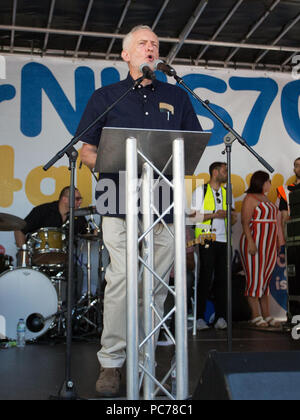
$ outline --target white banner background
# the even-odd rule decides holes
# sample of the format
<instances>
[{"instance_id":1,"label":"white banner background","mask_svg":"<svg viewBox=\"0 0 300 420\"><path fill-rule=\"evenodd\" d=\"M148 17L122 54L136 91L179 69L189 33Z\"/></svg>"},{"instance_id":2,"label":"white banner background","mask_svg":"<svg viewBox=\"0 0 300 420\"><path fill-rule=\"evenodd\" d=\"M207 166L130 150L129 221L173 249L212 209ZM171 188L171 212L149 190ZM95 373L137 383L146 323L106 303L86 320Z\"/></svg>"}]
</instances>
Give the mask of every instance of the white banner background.
<instances>
[{"instance_id":1,"label":"white banner background","mask_svg":"<svg viewBox=\"0 0 300 420\"><path fill-rule=\"evenodd\" d=\"M61 159L50 171L44 172L41 168L72 138L86 101L94 89L127 76L127 64L118 62L112 64L105 61L79 60L3 55L6 72L1 72L5 79L0 80L0 212L12 214L24 218L35 205L57 199L60 190L69 183L68 162L66 158ZM203 99L207 99L224 110L217 109L224 116L224 111L230 115L234 129L242 135L248 120L246 141L276 170L272 175L273 187L270 197L274 202L276 198L275 188L289 181L293 175L293 160L300 155L299 102L300 80L296 81L288 74L219 69L201 69L197 67L177 66L176 70L189 86ZM236 141L232 148L233 191L237 210L240 211L241 204L250 174L259 169L265 170L256 158ZM212 130L214 134L213 143L208 146L194 174L208 178L209 164L217 160L226 161L226 156L222 154L224 147L222 139L224 133L215 127L210 117L198 115L204 130ZM77 184L84 198L83 207L93 204L94 180L86 167L77 170ZM0 252L13 256L16 254L13 232L0 232ZM237 246L241 232L240 223L234 227L233 244ZM202 114L202 107L193 101L197 114ZM169 79L169 83L174 83L174 79Z\"/></svg>"}]
</instances>

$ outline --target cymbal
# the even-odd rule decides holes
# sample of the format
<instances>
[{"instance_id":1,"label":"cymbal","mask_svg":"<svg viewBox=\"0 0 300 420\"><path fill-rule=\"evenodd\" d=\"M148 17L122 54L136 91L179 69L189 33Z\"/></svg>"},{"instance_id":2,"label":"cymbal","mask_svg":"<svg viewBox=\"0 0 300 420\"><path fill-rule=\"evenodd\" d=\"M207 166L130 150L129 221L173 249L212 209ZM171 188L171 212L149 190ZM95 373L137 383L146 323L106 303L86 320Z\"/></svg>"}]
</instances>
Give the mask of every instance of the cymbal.
<instances>
[{"instance_id":1,"label":"cymbal","mask_svg":"<svg viewBox=\"0 0 300 420\"><path fill-rule=\"evenodd\" d=\"M97 211L95 206L90 206L88 207L75 209L74 211L74 215L75 217L84 216L88 216L93 214L97 214Z\"/></svg>"},{"instance_id":2,"label":"cymbal","mask_svg":"<svg viewBox=\"0 0 300 420\"><path fill-rule=\"evenodd\" d=\"M21 230L25 228L26 226L26 222L22 219L16 216L4 213L0 213L0 231L12 231Z\"/></svg>"}]
</instances>

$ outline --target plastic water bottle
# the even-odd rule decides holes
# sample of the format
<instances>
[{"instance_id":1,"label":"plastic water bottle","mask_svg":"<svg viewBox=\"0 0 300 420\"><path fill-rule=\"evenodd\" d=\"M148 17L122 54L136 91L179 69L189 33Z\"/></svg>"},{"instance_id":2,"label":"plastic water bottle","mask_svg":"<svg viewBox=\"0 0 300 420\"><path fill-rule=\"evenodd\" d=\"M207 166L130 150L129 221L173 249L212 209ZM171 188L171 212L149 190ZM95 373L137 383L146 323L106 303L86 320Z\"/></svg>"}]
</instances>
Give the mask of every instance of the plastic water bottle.
<instances>
[{"instance_id":1,"label":"plastic water bottle","mask_svg":"<svg viewBox=\"0 0 300 420\"><path fill-rule=\"evenodd\" d=\"M26 325L24 321L25 320L21 318L18 323L17 326L17 347L20 348L24 348L26 343L25 338L26 329Z\"/></svg>"},{"instance_id":2,"label":"plastic water bottle","mask_svg":"<svg viewBox=\"0 0 300 420\"><path fill-rule=\"evenodd\" d=\"M171 363L171 366L175 365L171 372L171 392L172 396L176 398L177 389L176 384L177 386L176 379L176 356L173 356Z\"/></svg>"}]
</instances>

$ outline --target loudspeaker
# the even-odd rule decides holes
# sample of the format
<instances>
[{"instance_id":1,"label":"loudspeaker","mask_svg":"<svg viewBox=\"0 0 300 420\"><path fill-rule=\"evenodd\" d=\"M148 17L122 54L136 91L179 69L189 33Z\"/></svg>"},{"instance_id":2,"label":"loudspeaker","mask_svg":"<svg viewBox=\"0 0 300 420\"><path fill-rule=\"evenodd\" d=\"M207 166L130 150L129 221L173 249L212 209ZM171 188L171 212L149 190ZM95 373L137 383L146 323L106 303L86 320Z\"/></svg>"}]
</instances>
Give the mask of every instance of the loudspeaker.
<instances>
[{"instance_id":1,"label":"loudspeaker","mask_svg":"<svg viewBox=\"0 0 300 420\"><path fill-rule=\"evenodd\" d=\"M299 241L300 239L300 218L295 218L297 219L292 219L287 221L286 226L286 238L287 242L292 242Z\"/></svg>"},{"instance_id":2,"label":"loudspeaker","mask_svg":"<svg viewBox=\"0 0 300 420\"><path fill-rule=\"evenodd\" d=\"M288 287L289 297L294 296L300 296L300 242L286 242L286 251L287 273Z\"/></svg>"},{"instance_id":3,"label":"loudspeaker","mask_svg":"<svg viewBox=\"0 0 300 420\"><path fill-rule=\"evenodd\" d=\"M211 351L208 355L201 377L192 397L195 400L300 400L300 352L293 351L289 352L239 353L219 353L215 351Z\"/></svg>"},{"instance_id":4,"label":"loudspeaker","mask_svg":"<svg viewBox=\"0 0 300 420\"><path fill-rule=\"evenodd\" d=\"M300 217L300 191L298 188L297 190L293 190L289 195L290 210L290 214L291 218L295 218Z\"/></svg>"}]
</instances>

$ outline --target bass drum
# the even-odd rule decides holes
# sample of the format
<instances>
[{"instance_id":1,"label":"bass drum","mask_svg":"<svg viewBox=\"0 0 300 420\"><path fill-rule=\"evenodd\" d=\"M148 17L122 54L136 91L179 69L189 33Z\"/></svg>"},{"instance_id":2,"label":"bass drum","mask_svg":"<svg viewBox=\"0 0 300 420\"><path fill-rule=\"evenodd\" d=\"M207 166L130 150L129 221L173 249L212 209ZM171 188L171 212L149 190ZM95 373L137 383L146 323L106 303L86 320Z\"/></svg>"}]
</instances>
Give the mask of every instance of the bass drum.
<instances>
[{"instance_id":1,"label":"bass drum","mask_svg":"<svg viewBox=\"0 0 300 420\"><path fill-rule=\"evenodd\" d=\"M44 323L42 328L36 332L29 329L27 324L26 335L26 340L32 340L44 334L50 327L55 318L54 314L57 312L58 304L57 293L49 278L44 274L38 271L28 268L18 268L14 270L5 272L0 275L0 314L4 323L4 329L1 333L8 339L16 340L17 336L16 331L18 320L22 317L27 323L29 317L36 314L44 318Z\"/></svg>"}]
</instances>

